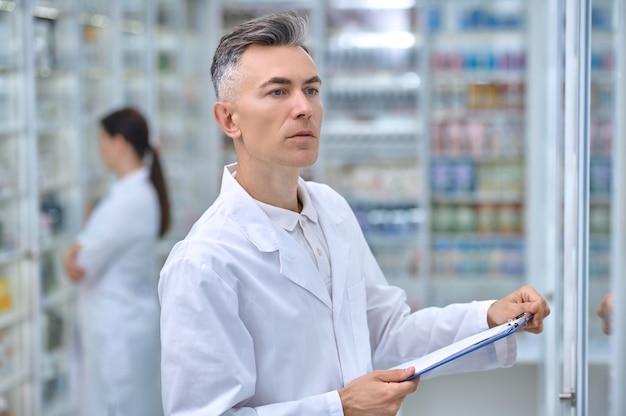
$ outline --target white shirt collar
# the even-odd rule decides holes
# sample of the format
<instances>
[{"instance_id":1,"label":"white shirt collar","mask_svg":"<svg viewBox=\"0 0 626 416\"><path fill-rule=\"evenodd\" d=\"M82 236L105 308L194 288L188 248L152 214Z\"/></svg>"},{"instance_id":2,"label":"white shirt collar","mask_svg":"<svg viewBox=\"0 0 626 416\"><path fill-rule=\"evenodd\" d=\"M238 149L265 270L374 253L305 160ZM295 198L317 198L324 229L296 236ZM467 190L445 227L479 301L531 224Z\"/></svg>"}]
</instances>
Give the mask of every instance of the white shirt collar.
<instances>
[{"instance_id":1,"label":"white shirt collar","mask_svg":"<svg viewBox=\"0 0 626 416\"><path fill-rule=\"evenodd\" d=\"M272 221L288 231L293 231L297 225L301 216L305 217L310 221L317 224L318 220L317 213L313 205L305 184L304 179L300 178L299 179L297 190L298 197L303 206L301 213L296 212L271 205L262 202L255 199L255 201ZM236 175L236 164L227 165L227 169L234 178Z\"/></svg>"},{"instance_id":2,"label":"white shirt collar","mask_svg":"<svg viewBox=\"0 0 626 416\"><path fill-rule=\"evenodd\" d=\"M111 193L119 192L125 188L145 179L148 178L149 174L147 167L143 166L128 174L122 178L115 181L111 188Z\"/></svg>"}]
</instances>

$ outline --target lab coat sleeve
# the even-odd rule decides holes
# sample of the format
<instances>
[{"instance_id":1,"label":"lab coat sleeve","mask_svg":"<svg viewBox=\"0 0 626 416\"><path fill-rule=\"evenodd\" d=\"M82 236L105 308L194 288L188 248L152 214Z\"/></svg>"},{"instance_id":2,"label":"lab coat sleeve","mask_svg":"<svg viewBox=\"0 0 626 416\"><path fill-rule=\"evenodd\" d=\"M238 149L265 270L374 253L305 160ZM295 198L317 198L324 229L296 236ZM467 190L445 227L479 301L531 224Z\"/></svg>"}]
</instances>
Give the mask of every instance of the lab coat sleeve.
<instances>
[{"instance_id":1,"label":"lab coat sleeve","mask_svg":"<svg viewBox=\"0 0 626 416\"><path fill-rule=\"evenodd\" d=\"M301 400L270 404L253 408L245 405L255 393L256 374L253 341L238 313L240 305L233 289L205 265L188 258L180 258L167 262L162 271L159 286L159 296L161 304L162 380L163 403L165 414L175 416L238 415L296 416L305 415L318 415L341 416L343 412L338 392L334 391L305 398Z\"/></svg>"},{"instance_id":2,"label":"lab coat sleeve","mask_svg":"<svg viewBox=\"0 0 626 416\"><path fill-rule=\"evenodd\" d=\"M369 248L365 247L364 266L367 289L368 317L373 364L374 368L389 368L419 357L484 330L488 329L487 318L487 310L494 301L484 301L449 305L442 308L433 307L421 309L412 313L406 302L405 292L399 288L388 284L383 274ZM512 366L516 358L516 349L515 334L486 347L425 374L422 378L473 371ZM361 243L366 244L363 238Z\"/></svg>"},{"instance_id":3,"label":"lab coat sleeve","mask_svg":"<svg viewBox=\"0 0 626 416\"><path fill-rule=\"evenodd\" d=\"M77 261L86 271L85 279L92 281L102 275L109 265L135 240L152 231L156 239L156 220L150 211L146 209L146 202L141 200L144 194L139 194L123 199L117 199L104 206L101 211L96 210L84 230L77 238L77 242L80 246Z\"/></svg>"}]
</instances>

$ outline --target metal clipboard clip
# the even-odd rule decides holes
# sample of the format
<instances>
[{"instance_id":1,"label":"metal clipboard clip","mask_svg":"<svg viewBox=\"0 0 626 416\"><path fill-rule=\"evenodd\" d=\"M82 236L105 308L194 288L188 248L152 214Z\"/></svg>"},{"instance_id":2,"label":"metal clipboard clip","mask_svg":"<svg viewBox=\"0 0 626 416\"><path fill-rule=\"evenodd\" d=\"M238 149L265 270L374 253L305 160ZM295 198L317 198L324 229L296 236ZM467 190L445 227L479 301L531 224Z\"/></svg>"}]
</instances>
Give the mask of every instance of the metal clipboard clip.
<instances>
[{"instance_id":1,"label":"metal clipboard clip","mask_svg":"<svg viewBox=\"0 0 626 416\"><path fill-rule=\"evenodd\" d=\"M520 327L525 325L527 322L533 318L534 314L532 314L524 312L520 314L514 318L508 320L508 325L512 327L515 331L516 330Z\"/></svg>"}]
</instances>

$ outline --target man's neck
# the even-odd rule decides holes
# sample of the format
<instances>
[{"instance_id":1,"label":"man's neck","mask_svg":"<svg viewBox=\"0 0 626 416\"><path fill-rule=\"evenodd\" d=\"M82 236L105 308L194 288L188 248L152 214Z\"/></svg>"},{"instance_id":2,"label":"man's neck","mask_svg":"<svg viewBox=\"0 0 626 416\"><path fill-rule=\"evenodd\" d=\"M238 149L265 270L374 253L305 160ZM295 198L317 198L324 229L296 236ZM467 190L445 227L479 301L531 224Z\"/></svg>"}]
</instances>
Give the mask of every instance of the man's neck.
<instances>
[{"instance_id":1,"label":"man's neck","mask_svg":"<svg viewBox=\"0 0 626 416\"><path fill-rule=\"evenodd\" d=\"M239 183L254 199L267 204L297 212L301 212L302 205L298 198L297 191L299 176L299 170L296 169L288 172L281 172L274 170L265 173L256 171L252 172L238 165L237 172L235 178Z\"/></svg>"}]
</instances>

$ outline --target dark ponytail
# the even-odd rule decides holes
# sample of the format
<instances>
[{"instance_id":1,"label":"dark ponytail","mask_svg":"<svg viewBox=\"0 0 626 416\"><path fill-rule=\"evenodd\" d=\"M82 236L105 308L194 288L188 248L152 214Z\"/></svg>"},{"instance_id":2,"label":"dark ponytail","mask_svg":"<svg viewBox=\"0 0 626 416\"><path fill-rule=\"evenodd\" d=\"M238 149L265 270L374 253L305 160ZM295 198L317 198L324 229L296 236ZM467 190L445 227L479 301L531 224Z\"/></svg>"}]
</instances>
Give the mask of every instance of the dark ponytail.
<instances>
[{"instance_id":1,"label":"dark ponytail","mask_svg":"<svg viewBox=\"0 0 626 416\"><path fill-rule=\"evenodd\" d=\"M160 238L168 231L170 224L170 209L167 191L164 178L159 159L158 154L154 148L151 148L152 152L152 163L150 171L150 179L157 191L157 193L161 210L161 223L159 233Z\"/></svg>"},{"instance_id":2,"label":"dark ponytail","mask_svg":"<svg viewBox=\"0 0 626 416\"><path fill-rule=\"evenodd\" d=\"M152 152L152 163L150 171L150 179L157 192L160 209L161 217L159 233L159 237L163 236L169 228L170 222L170 210L168 196L164 177L158 156L149 143L149 132L147 123L141 113L132 108L123 108L112 113L104 117L101 121L101 126L109 135L113 136L119 134L125 138L132 146L140 160L142 161L147 151Z\"/></svg>"}]
</instances>

